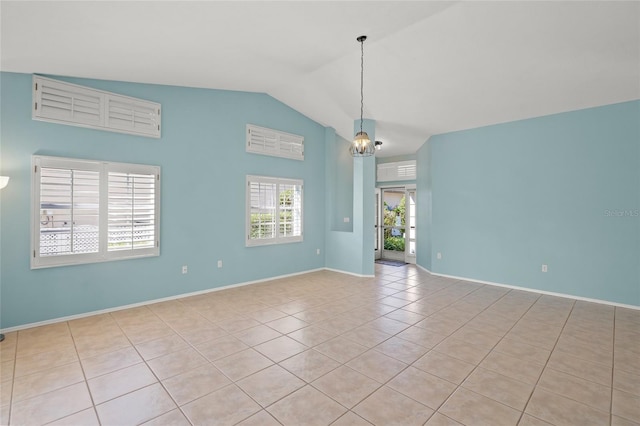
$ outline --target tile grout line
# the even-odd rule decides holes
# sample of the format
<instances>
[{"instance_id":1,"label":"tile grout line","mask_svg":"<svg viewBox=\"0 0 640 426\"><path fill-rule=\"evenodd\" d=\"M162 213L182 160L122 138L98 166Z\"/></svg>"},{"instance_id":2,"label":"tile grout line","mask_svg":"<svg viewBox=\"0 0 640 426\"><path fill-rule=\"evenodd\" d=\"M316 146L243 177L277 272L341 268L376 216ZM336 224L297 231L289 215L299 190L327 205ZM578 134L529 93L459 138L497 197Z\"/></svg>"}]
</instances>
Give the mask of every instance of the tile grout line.
<instances>
[{"instance_id":1,"label":"tile grout line","mask_svg":"<svg viewBox=\"0 0 640 426\"><path fill-rule=\"evenodd\" d=\"M382 383L380 387L377 388L359 401L353 408L354 408L380 389L385 386L396 377L401 374L409 368L411 367L416 368L421 371L423 371L418 368L413 366L417 360L413 361L415 362L409 363L405 363L407 366L394 375L386 381ZM509 290L496 300L484 309L472 317L463 324L450 333L447 337L451 337L454 333L466 325L470 321L492 306L512 291L513 290ZM474 293L482 289L488 287L485 285L481 285L476 289L469 292L464 295L457 298L447 305L436 311L427 317L434 315L438 312L451 306L458 301L463 299L469 295ZM438 410L450 397L461 386L454 383L452 383L457 388L437 407L427 421L435 414ZM392 388L389 389L399 393L404 396L411 400L428 408L433 409L419 401L417 401L413 398L403 393ZM394 334L377 345L381 344L394 337L403 331L399 332ZM435 293L450 287L456 283L452 283L451 285L443 288L433 293ZM434 351L433 347L423 355L419 359L428 354L429 352ZM359 373L379 383L377 380L364 374L359 372ZM365 353L369 351L374 350L375 346L368 349ZM466 377L467 377L475 370L476 366ZM348 367L345 362L344 366L352 369L354 368ZM426 296L420 299L421 300L429 296ZM439 378L446 381L450 383L448 380ZM382 315L377 318L383 317L385 315ZM392 359L397 359L391 356L390 356ZM405 361L397 360L403 363ZM359 355L353 358L354 359L361 355ZM395 310L402 309L403 308L398 308ZM347 410L352 411L352 408ZM494 345L495 347L499 342ZM333 399L328 395L329 398ZM488 355L488 354L484 356L486 357ZM424 372L430 374L432 373ZM435 351L439 353L441 352ZM389 355L383 354L387 356ZM358 414L354 412L354 414ZM396 310L392 311L393 312ZM353 370L356 371L358 370Z\"/></svg>"},{"instance_id":2,"label":"tile grout line","mask_svg":"<svg viewBox=\"0 0 640 426\"><path fill-rule=\"evenodd\" d=\"M438 410L449 400L458 389L463 388L463 384L498 345L505 337L517 324L536 303L537 303L541 296L539 295L533 303L527 308L507 331L493 346L489 351L472 369L459 384L453 383L456 387L454 391L439 405L435 412L439 412ZM512 289L504 294L498 299L470 319L463 325L450 334L448 337L450 337L457 331L466 325L472 320L484 312L504 298L514 290ZM486 397L492 400L508 407L513 408L492 398ZM520 415L521 418L524 412L524 407ZM465 390L474 391L464 388ZM444 413L439 413L446 416ZM451 357L457 359L459 358ZM482 288L487 286L483 286ZM520 417L518 421L520 421Z\"/></svg>"},{"instance_id":3,"label":"tile grout line","mask_svg":"<svg viewBox=\"0 0 640 426\"><path fill-rule=\"evenodd\" d=\"M49 368L49 370L70 365L77 361L83 374L83 379L75 383L68 384L64 386L34 395L28 397L18 402L25 401L62 390L81 383L85 383L85 388L91 400L92 408L94 408L93 399L90 391L89 390L87 381L75 343L75 339L74 339L67 321L64 321L73 343L74 350L77 360L57 366ZM50 420L45 424L49 424L76 414L90 408L86 408L75 412L69 413L61 417ZM12 393L11 401L13 404L13 392L15 388L15 369L14 367ZM19 377L27 377L31 375L43 373L46 369L38 371ZM15 363L17 366L17 342L16 345L16 352ZM35 355L42 353L51 352L53 351L45 351L32 354ZM17 340L20 334L18 331L16 338ZM11 420L10 418L9 424L11 424Z\"/></svg>"},{"instance_id":4,"label":"tile grout line","mask_svg":"<svg viewBox=\"0 0 640 426\"><path fill-rule=\"evenodd\" d=\"M226 385L198 397L186 403L181 406L152 369L148 364L146 359L140 354L139 354L149 369L156 378L158 382L173 401L178 409L191 425L195 425L191 419L183 409L184 406L213 393L232 385L234 385L253 400L243 389L238 386L234 380L229 377L202 353L195 347L195 345L185 339L179 331L178 331L168 323L161 317L154 312L154 313L162 322L179 336L188 346L205 359L207 363L213 367L231 382ZM194 311L197 315L202 317L210 323L215 326L216 324L200 314L198 310L191 306L186 306L190 311ZM191 371L201 367L197 366L181 373L165 378L165 380L175 377L190 371ZM153 359L180 351L176 350L167 354L161 355ZM232 334L223 329L227 335L232 336ZM167 413L163 413L154 418L157 418ZM134 350L138 351L134 344ZM253 401L259 405L257 401ZM247 420L245 419L239 420L241 421ZM215 338L210 340L216 340Z\"/></svg>"},{"instance_id":5,"label":"tile grout line","mask_svg":"<svg viewBox=\"0 0 640 426\"><path fill-rule=\"evenodd\" d=\"M9 425L11 424L11 419L13 412L13 395L15 388L17 360L17 354L18 344L20 336L20 332L16 332L16 339L13 357L13 369L11 381L11 392L8 406L9 412L7 420Z\"/></svg>"},{"instance_id":6,"label":"tile grout line","mask_svg":"<svg viewBox=\"0 0 640 426\"><path fill-rule=\"evenodd\" d=\"M539 384L540 380L546 369L550 359L558 343L575 307L576 301L572 300L571 308L557 337L549 356L546 361L542 370L526 402L524 407L523 407L521 415L518 421L518 424L524 415L534 393Z\"/></svg>"},{"instance_id":7,"label":"tile grout line","mask_svg":"<svg viewBox=\"0 0 640 426\"><path fill-rule=\"evenodd\" d=\"M73 343L76 354L83 376L84 380L84 384L91 401L93 411L100 426L103 423L98 415L96 406L94 398L89 386L84 366L83 366L81 358L76 345L76 340L71 328L69 321L65 321L66 324Z\"/></svg>"},{"instance_id":8,"label":"tile grout line","mask_svg":"<svg viewBox=\"0 0 640 426\"><path fill-rule=\"evenodd\" d=\"M214 390L198 397L184 404L186 405L205 397L224 388L232 385L239 389L243 393L260 407L259 411L251 414L247 417L243 419L236 423L237 424L247 419L261 411L265 411L272 417L274 416L266 409L281 400L285 398L302 388L308 384L304 379L300 378L305 384L301 387L297 388L283 396L266 407L264 407L241 387L236 383L261 372L271 367L276 365L286 371L295 376L295 374L290 372L285 368L279 365L281 363L276 362L268 357L265 357L270 360L273 364L252 373L245 377L240 378L237 381L233 379L226 374L215 365L213 361L210 360L203 354L190 342L186 341L187 344L201 356L212 366L231 382L230 383L220 388ZM264 325L277 332L282 335L258 344L257 345L271 341L286 335L270 327L264 323L259 320L260 325ZM182 409L182 408L174 398L174 401L180 410L188 421L193 424L191 420ZM183 336L169 324L161 317L159 317L166 325L174 331L184 340ZM263 356L266 356L253 348L258 345L251 346L247 345L247 348L242 350L252 349ZM224 330L227 336L231 336L237 339L234 334ZM287 315L281 318L289 318L287 317L296 318L291 314L285 314ZM191 310L199 311L195 308L189 306L188 308ZM286 360L299 354L296 354L281 361L281 362ZM204 318L213 325L216 323ZM228 356L232 356L237 353L242 352L240 351L233 354L229 354ZM196 367L187 371L191 371L200 367ZM164 389L164 384L158 379L161 384ZM173 398L166 388L165 389L168 394ZM241 332L247 329L238 330L237 332ZM309 346L305 351L311 349ZM275 309L274 308L269 305L270 308ZM244 316L240 312L239 315ZM227 358L225 357L219 358L221 359ZM176 375L184 374L184 372ZM210 340L216 340L215 338ZM249 329L254 327L249 327ZM149 369L153 372L153 370Z\"/></svg>"},{"instance_id":9,"label":"tile grout line","mask_svg":"<svg viewBox=\"0 0 640 426\"><path fill-rule=\"evenodd\" d=\"M180 410L187 421L193 425L191 421L181 409L178 404L151 367L135 345L122 327L118 320L109 313L109 314L120 330L131 345L147 368L156 379L158 383L171 399L179 410ZM102 403L101 404L108 402L137 391L154 385L153 383L139 388L132 390ZM148 310L170 328L173 330L168 324L151 309L145 306ZM144 422L147 422L159 417L171 411L172 410L162 413L157 416L147 420Z\"/></svg>"},{"instance_id":10,"label":"tile grout line","mask_svg":"<svg viewBox=\"0 0 640 426\"><path fill-rule=\"evenodd\" d=\"M380 385L357 402L354 406L350 408L344 405L331 396L327 394L320 389L316 388L312 383L307 383L312 387L330 399L346 409L347 411L331 423L333 423L350 412L359 417L359 418L363 418L355 412L352 409L368 398L383 387L390 381L398 375L410 367L411 364L407 364L407 366L394 375L384 383L380 383L375 379L366 375L366 374L360 372L347 365L347 363L370 351L375 350L375 347L385 342L394 337L401 332L399 332L391 335L386 339L370 348L369 348L364 352L350 359L343 363L339 361L341 365L332 370L315 379L314 381L319 379L323 377L341 367L348 368L359 374L362 374L363 376L368 378ZM380 315L373 319L357 326L342 333L333 338L341 337L345 334L355 329L370 323L378 319L383 317L389 313L381 315ZM365 305L360 306L343 312L343 314L352 311L359 309ZM403 308L401 307L394 307L395 309L389 312L390 313ZM390 295L378 298L377 299L378 301L387 297L392 297ZM381 284L375 283L376 286L386 286L385 284ZM403 331L414 325L410 325L402 330ZM392 282L396 282L405 278L401 278ZM392 294L395 294L405 290L400 290ZM422 405L425 405L417 401L415 401ZM390 306L389 304L384 306ZM404 363L403 361L397 360L399 361ZM395 359L397 358L389 357ZM389 356L384 354L382 355ZM382 352L376 351L380 353ZM328 357L332 359L334 358Z\"/></svg>"},{"instance_id":11,"label":"tile grout line","mask_svg":"<svg viewBox=\"0 0 640 426\"><path fill-rule=\"evenodd\" d=\"M266 411L271 415L271 414L267 409L267 408L272 406L278 402L282 400L306 386L310 386L310 387L324 395L331 400L341 406L348 410L332 422L333 423L348 413L351 412L359 417L362 417L356 414L358 413L353 412L351 408L345 406L339 402L329 395L328 395L321 390L315 387L312 383L313 382L307 382L307 381L291 372L284 367L279 364L297 355L299 355L299 353L273 364L277 365L281 368L297 377L299 377L305 384L301 387L294 390L286 395L282 397L270 404L266 407L261 408ZM339 361L335 360L333 361L337 361L340 365L333 369L325 373L321 376L315 379L314 380L314 381L328 374L329 374L339 368L345 366L343 367L349 368L353 370L354 369L346 365L346 363L347 362L343 363ZM357 328L377 319L385 315L380 315L374 319L357 326L333 337L332 338L340 337L356 328ZM371 395L381 388L385 384L382 384L374 390L359 401L357 402L359 403L370 396ZM348 309L348 310L341 313L340 315L345 314L345 313L359 309L365 306L366 305L359 305L359 306L352 309ZM311 346L307 346L307 350L316 350ZM382 343L387 340L395 336L395 335L396 334L392 335L387 339L380 343ZM368 352L369 351L374 349L372 348L368 348L364 353ZM407 368L410 366L408 364L407 367L406 367L397 374L399 374ZM359 355L347 361L348 362L356 358L361 355ZM249 377L255 374L259 373L259 371L254 373L246 377ZM390 312L393 312L402 308L397 308ZM295 319L294 314L290 314L287 316L294 317ZM322 355L327 356L318 351L315 351ZM236 385L237 386L244 392L244 391L240 386ZM373 380L378 383L379 383L376 379L371 379ZM341 299L345 299L347 297L342 297ZM314 325L310 323L308 326ZM332 360L334 358L328 357ZM389 381L393 379L394 375ZM295 330L291 332L298 331L296 330ZM357 372L361 375L362 373ZM365 377L369 377L367 376L365 375ZM260 405L259 402L258 405ZM327 302L330 303L332 302ZM321 306L323 305L318 305Z\"/></svg>"},{"instance_id":12,"label":"tile grout line","mask_svg":"<svg viewBox=\"0 0 640 426\"><path fill-rule=\"evenodd\" d=\"M614 307L613 328L612 350L611 373L611 392L609 408L609 425L611 426L613 421L613 408L614 388L615 366L615 361L616 331L617 307Z\"/></svg>"},{"instance_id":13,"label":"tile grout line","mask_svg":"<svg viewBox=\"0 0 640 426\"><path fill-rule=\"evenodd\" d=\"M331 338L342 337L356 329L367 326L372 327L372 330L388 334L389 336L372 347L365 345L366 349L364 353L375 351L403 363L408 364L353 406L354 408L379 390L415 364L417 360L411 362L407 362L390 355L388 355L376 348L380 345L396 337L402 339L398 335L410 328L424 320L412 324L401 321L400 322L407 326L401 330L394 333L389 333L385 330L379 329L370 325L374 322L383 318L387 318L396 321L394 318L386 317L388 315L401 310L422 316L420 313L405 309L409 305L425 300L436 294L452 288L459 282L463 284L468 284L463 280L458 280L429 294L415 293L420 297L416 300L411 300L395 297L398 293L407 293L409 289L418 289L423 284L428 285L427 281L409 283L413 280L417 280L417 275L403 276L389 283L377 282L373 284L366 280L352 280L348 284L355 283L354 290L350 292L339 292L340 296L335 298L327 298L326 294L331 294L338 289L336 284L329 285L329 280L313 280L303 283L308 295L301 291L286 293L282 286L277 287L279 296L290 299L286 304L297 302L302 304L311 303L308 307L293 314L289 314L284 312L285 316L280 318L296 318L299 320L295 315L305 311L323 306L349 306L345 311L340 308L340 315L345 315L363 309L371 309L376 316L365 321ZM314 346L310 346L304 343L296 341L306 347L303 351L292 355L278 362L270 359L273 364L250 374L236 381L230 378L216 367L213 361L209 360L206 356L195 347L196 344L186 339L182 333L168 322L172 319L165 315L166 311L159 311L149 308L147 310L153 315L172 332L175 337L186 343L186 348L191 349L200 356L202 356L205 362L201 365L211 365L223 374L223 376L228 378L230 382L227 386L234 385L259 406L260 410L248 416L248 418L253 416L261 411L265 411L269 416L273 417L267 408L287 397L308 385L312 388L317 390L328 398L346 409L344 413L334 420L334 422L351 412L355 416L361 417L355 412L341 404L331 397L313 386L312 382L308 382L301 377L283 367L281 363L307 351L314 350L314 348L322 343ZM256 401L236 383L275 365L278 366L294 376L299 377L305 383L300 387L290 392L268 406L264 407ZM520 413L519 422L523 419L527 408L531 401L533 395L539 386L541 378L547 368L549 368L551 356L558 346L560 340L563 335L567 336L570 331L574 327L568 327L574 323L572 318L578 318L578 314L582 311L576 300L571 300L571 304L568 313L551 349L542 369L524 406ZM537 297L504 334L498 340L488 351L480 361L476 363L460 384L451 383L456 386L453 392L442 402L434 412L432 416L446 403L457 390L461 388L466 380L479 368L481 364L509 334L537 304L541 301L542 295L537 293ZM184 412L156 374L151 368L148 362L161 356L177 352L183 349L171 350L166 354L160 355L147 361L142 355L127 333L125 333L120 322L113 316L109 313L111 319L129 343L141 360L154 376L156 380L178 408L187 421L191 422ZM274 309L280 311L275 307L283 305L279 300L277 304L259 302L266 306L255 311L256 306L252 304L248 311L238 310L241 306L240 300L235 297L240 296L240 292L234 292L232 297L224 300L233 302L233 307L232 312L241 317L254 320L260 324L248 328L236 331L236 333L256 327L260 325L272 328L264 322L256 319L245 312L255 312L268 309ZM613 334L612 345L613 343L611 364L610 387L609 424L612 424L613 418L613 399L615 375L615 364L616 325L618 318L619 310L614 307L613 316ZM459 326L448 333L444 340L451 338L464 327L482 330L482 323L479 327L475 325L469 325L469 323L482 314L486 312L514 291L515 290L511 289L465 321ZM77 359L82 371L85 387L88 391L93 409L98 422L100 422L94 398L88 385L89 380L79 353L75 335L71 330L71 321L65 321L66 329L69 333L73 343ZM484 289L489 287L486 285L480 285L477 288L459 296L454 293L454 298L447 304L430 313L424 319L436 316L439 313L448 309L461 309L460 306L457 307L453 305L459 304L463 305L464 300L475 293L478 294ZM14 367L11 379L12 388L9 400L9 420L14 415L13 411L17 362L18 358L17 353L19 337L26 338L19 335L22 333L16 332L16 340L12 362ZM205 319L208 324L210 324L217 327L217 323L202 315L203 309L210 309L197 304L188 304L179 299L178 301L187 311ZM289 334L318 324L326 320L307 323L306 326L286 334L274 329L277 332L281 335L254 345L247 345L247 349L252 349L264 356L261 352L256 350L255 347L283 336L291 338ZM392 297L409 303L402 306L393 306L384 304L381 300L388 297ZM435 349L442 341L427 349L427 353L420 355L419 359L432 352L441 353L456 359L461 359ZM350 359L344 363L338 361L338 366L325 373L321 376L314 379L314 381L334 371L342 366L349 368L346 364L352 360L362 355L362 354ZM374 298L365 297L363 302L354 305L352 302L360 296L371 292L373 289L375 296ZM395 291L387 295L378 294L374 289L383 287L388 288ZM386 287L387 285L402 282L407 283L407 288L401 290L396 288ZM150 384L117 396L109 400L109 401L132 393L136 391L154 385ZM192 400L187 403L188 404L226 387L222 387ZM138 343L141 344L170 337L171 336L162 336ZM480 304L478 307L485 304L484 297L475 301L471 300L466 302L470 303L472 302ZM376 303L385 305L385 309L378 311L373 307ZM186 372L199 368L201 366L197 366L169 377L175 377ZM60 419L52 420L53 422L76 414L84 410L84 409L74 413L66 414ZM145 420L145 422L158 418L172 411L172 409L155 417ZM228 336L239 339L232 333L224 329L224 336ZM589 379L585 379L572 373L564 373L590 382L594 381ZM579 401L572 398L567 398L572 401L589 406L586 402ZM413 401L425 405L401 392L396 391ZM105 352L105 354L112 353L125 348L118 348ZM208 339L203 342L213 341L223 336L220 336L213 339ZM492 398L488 398L508 407L511 407ZM120 371L129 367L121 367L113 371ZM384 312L387 306L393 309L388 312ZM546 346L532 345L539 348L546 348ZM95 377L100 377L113 372L109 372ZM406 341L415 345L422 346L411 341ZM322 303L315 304L317 300L322 300ZM348 300L349 303L340 303ZM363 314L369 315L365 310ZM429 330L419 326L420 329ZM364 377L369 377L365 373ZM442 416L449 417L441 413ZM358 342L349 339L349 341ZM469 344L476 346L474 343ZM375 378L375 382L379 383ZM241 422L247 419L242 419ZM139 335L138 332L135 337ZM369 341L372 342L377 339ZM275 421L280 422L274 418Z\"/></svg>"},{"instance_id":14,"label":"tile grout line","mask_svg":"<svg viewBox=\"0 0 640 426\"><path fill-rule=\"evenodd\" d=\"M527 308L507 331L492 347L489 351L473 368L465 377L460 384L452 383L445 379L444 380L456 386L456 387L446 399L435 409L434 414L439 412L438 410L444 405L459 388L463 388L463 384L466 380L480 365L484 360L517 324L526 314L538 301L542 295L538 295L534 302ZM451 337L451 336L462 328L475 318L482 314L508 295L515 290L511 289L505 293L499 298L465 322L465 323L456 329L447 336L447 338ZM473 291L468 293L450 304L435 312L432 315L452 305L456 302L473 293L483 288L488 288L488 285L483 285L477 289ZM445 354L434 349L436 345L427 352L427 354L432 351L433 351L449 356L451 355ZM492 398L488 398L505 406L513 409L514 408L495 400ZM442 413L440 414L446 417L451 418ZM522 410L520 416L522 416L524 409ZM452 358L459 360L459 358L453 357ZM417 360L410 365L412 366ZM468 361L460 360L462 361L466 362ZM444 288L451 287L449 286Z\"/></svg>"},{"instance_id":15,"label":"tile grout line","mask_svg":"<svg viewBox=\"0 0 640 426\"><path fill-rule=\"evenodd\" d=\"M281 336L262 342L257 345L249 346L249 349L255 350L254 347L259 345L276 339L283 336L287 336L295 341L304 345L306 349L299 353L295 354L280 361L276 363L272 358L266 357L266 358L275 363L238 380L240 381L259 373L264 370L271 367L276 365L294 376L299 378L304 384L300 387L295 389L268 405L269 406L264 407L250 395L240 386L236 382L229 378L233 384L237 387L259 406L261 407L261 411L264 410L270 416L275 419L278 423L282 423L268 411L268 408L272 406L296 392L305 387L305 386L309 386L318 391L324 394L324 393L313 386L312 384L301 377L298 376L294 373L288 370L283 366L279 364L304 352L309 350L313 350L313 347L300 342L288 336L288 334L284 334L277 330L276 330L261 322L262 325L265 325L281 334ZM300 319L294 316L297 313L304 312L304 308L303 310L296 312L292 314L286 314L286 316L281 318L293 318ZM339 364L341 365L322 375L323 376L330 373L344 364ZM316 306L311 306L310 308L321 306L332 302L328 302L324 304L320 304ZM345 414L350 411L346 406L347 411L337 418L340 418ZM333 401L341 405L342 405L329 396L325 395ZM311 323L307 323L307 327L314 325ZM273 309L279 310L273 306L269 306ZM248 418L256 414L255 413L246 418ZM292 330L291 333L292 333L298 330ZM265 357L265 355L257 351L259 353ZM244 419L239 422L235 424L237 424L245 420ZM338 420L339 419L335 419L334 422ZM321 354L322 356L322 353L315 351ZM345 297L342 297L343 300Z\"/></svg>"}]
</instances>

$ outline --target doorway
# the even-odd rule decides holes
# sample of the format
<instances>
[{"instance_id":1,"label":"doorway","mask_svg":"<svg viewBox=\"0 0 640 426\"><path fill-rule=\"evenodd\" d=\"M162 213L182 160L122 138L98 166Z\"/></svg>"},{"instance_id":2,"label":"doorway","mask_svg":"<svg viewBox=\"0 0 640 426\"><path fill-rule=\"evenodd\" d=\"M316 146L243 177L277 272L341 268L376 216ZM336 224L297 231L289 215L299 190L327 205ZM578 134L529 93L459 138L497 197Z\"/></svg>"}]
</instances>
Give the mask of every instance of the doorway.
<instances>
[{"instance_id":1,"label":"doorway","mask_svg":"<svg viewBox=\"0 0 640 426\"><path fill-rule=\"evenodd\" d=\"M399 261L409 263L415 263L416 255L416 191L415 186L402 186L376 189L376 212L375 217L376 245L375 249L376 259Z\"/></svg>"}]
</instances>

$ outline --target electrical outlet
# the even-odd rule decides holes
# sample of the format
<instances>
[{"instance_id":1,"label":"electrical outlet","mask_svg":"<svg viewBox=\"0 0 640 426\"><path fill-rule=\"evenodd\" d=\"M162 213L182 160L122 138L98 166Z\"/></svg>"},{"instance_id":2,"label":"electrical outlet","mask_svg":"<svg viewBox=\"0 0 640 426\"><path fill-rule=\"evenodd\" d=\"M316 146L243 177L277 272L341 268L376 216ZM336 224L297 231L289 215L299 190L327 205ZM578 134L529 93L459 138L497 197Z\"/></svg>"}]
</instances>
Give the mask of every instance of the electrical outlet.
<instances>
[{"instance_id":1,"label":"electrical outlet","mask_svg":"<svg viewBox=\"0 0 640 426\"><path fill-rule=\"evenodd\" d=\"M223 262L222 260L218 260L217 262L217 266L218 268L222 268L223 266Z\"/></svg>"},{"instance_id":2,"label":"electrical outlet","mask_svg":"<svg viewBox=\"0 0 640 426\"><path fill-rule=\"evenodd\" d=\"M182 268L182 274L187 274L188 272L188 267L187 265L183 265Z\"/></svg>"},{"instance_id":3,"label":"electrical outlet","mask_svg":"<svg viewBox=\"0 0 640 426\"><path fill-rule=\"evenodd\" d=\"M437 257L438 260L441 260L442 258L442 254L439 252L438 252L436 257Z\"/></svg>"},{"instance_id":4,"label":"electrical outlet","mask_svg":"<svg viewBox=\"0 0 640 426\"><path fill-rule=\"evenodd\" d=\"M350 222L350 218L348 217L344 217L343 220L344 223L348 223Z\"/></svg>"},{"instance_id":5,"label":"electrical outlet","mask_svg":"<svg viewBox=\"0 0 640 426\"><path fill-rule=\"evenodd\" d=\"M316 254L319 255L320 255L320 250L318 247L316 250Z\"/></svg>"},{"instance_id":6,"label":"electrical outlet","mask_svg":"<svg viewBox=\"0 0 640 426\"><path fill-rule=\"evenodd\" d=\"M548 265L544 264L542 264L541 271L545 273L548 272Z\"/></svg>"}]
</instances>

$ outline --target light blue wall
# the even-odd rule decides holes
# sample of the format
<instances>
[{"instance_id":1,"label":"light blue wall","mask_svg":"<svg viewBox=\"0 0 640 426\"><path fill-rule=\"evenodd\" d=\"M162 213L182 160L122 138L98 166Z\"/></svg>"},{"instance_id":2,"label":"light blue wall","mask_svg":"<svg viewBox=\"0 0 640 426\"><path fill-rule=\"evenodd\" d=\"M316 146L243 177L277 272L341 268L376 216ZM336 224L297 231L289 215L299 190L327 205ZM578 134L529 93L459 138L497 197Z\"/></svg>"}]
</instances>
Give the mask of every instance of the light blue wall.
<instances>
[{"instance_id":1,"label":"light blue wall","mask_svg":"<svg viewBox=\"0 0 640 426\"><path fill-rule=\"evenodd\" d=\"M1 191L1 260L0 283L1 308L0 327L4 328L237 283L324 267L324 256L316 254L316 248L325 249L325 128L271 97L263 94L90 80L67 80L96 88L159 102L163 106L162 139L153 139L35 121L31 119L31 75L2 73L0 77L1 103L1 174L12 177L9 186ZM30 208L30 163L32 154L60 156L160 165L162 169L161 257L35 270L29 270ZM248 174L304 179L304 243L245 248L245 178ZM302 135L305 139L305 162L245 153L245 127L248 123ZM181 265L189 265L189 274L181 275ZM224 268L218 269L215 262L223 259Z\"/></svg>"},{"instance_id":2,"label":"light blue wall","mask_svg":"<svg viewBox=\"0 0 640 426\"><path fill-rule=\"evenodd\" d=\"M584 297L640 306L640 100L434 136L419 152L419 203L421 209L427 208L420 195L428 191L427 168L432 184L431 268L434 272ZM421 255L418 260L421 265L428 267L428 261ZM548 264L548 273L541 273L541 264ZM442 253L442 260L435 259L437 251Z\"/></svg>"},{"instance_id":3,"label":"light blue wall","mask_svg":"<svg viewBox=\"0 0 640 426\"><path fill-rule=\"evenodd\" d=\"M326 244L327 249L325 259L327 268L334 269L358 275L374 276L374 231L375 197L375 157L357 158L349 157L352 164L353 175L351 179L346 178L344 182L340 180L339 174L335 168L337 158L345 155L338 150L348 150L348 145L345 145L342 138L337 137L333 129L327 129L325 143L329 146L334 146L334 150L327 150L326 165L326 174L327 200L336 198L330 193L336 185L347 185L353 187L352 231L337 231L329 227L327 231ZM364 119L363 128L372 140L375 140L375 121ZM329 201L326 208L327 217L332 217L332 206ZM360 121L354 122L354 128L359 132Z\"/></svg>"},{"instance_id":4,"label":"light blue wall","mask_svg":"<svg viewBox=\"0 0 640 426\"><path fill-rule=\"evenodd\" d=\"M416 155L414 154L410 154L406 155L402 155L389 157L380 157L376 156L376 164L381 164L393 162L407 161L416 160Z\"/></svg>"},{"instance_id":5,"label":"light blue wall","mask_svg":"<svg viewBox=\"0 0 640 426\"><path fill-rule=\"evenodd\" d=\"M330 178L326 196L329 207L327 211L327 220L332 231L353 232L353 159L349 153L349 142L336 134L334 139L328 142L326 148L329 158L325 160L327 167L327 174ZM349 222L344 222L344 218L349 218Z\"/></svg>"},{"instance_id":6,"label":"light blue wall","mask_svg":"<svg viewBox=\"0 0 640 426\"><path fill-rule=\"evenodd\" d=\"M417 168L416 191L416 220L417 224L416 229L417 235L416 246L416 263L430 271L432 267L431 259L432 257L431 249L432 231L432 209L431 200L432 196L430 144L427 142L421 146L416 155Z\"/></svg>"}]
</instances>

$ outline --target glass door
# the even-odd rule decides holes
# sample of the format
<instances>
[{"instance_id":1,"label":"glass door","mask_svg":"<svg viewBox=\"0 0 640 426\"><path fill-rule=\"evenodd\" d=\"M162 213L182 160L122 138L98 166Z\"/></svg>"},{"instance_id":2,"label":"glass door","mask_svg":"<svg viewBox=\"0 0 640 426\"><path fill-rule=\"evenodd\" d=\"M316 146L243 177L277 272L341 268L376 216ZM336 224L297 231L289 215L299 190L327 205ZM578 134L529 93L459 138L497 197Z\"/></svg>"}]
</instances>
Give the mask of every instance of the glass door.
<instances>
[{"instance_id":1,"label":"glass door","mask_svg":"<svg viewBox=\"0 0 640 426\"><path fill-rule=\"evenodd\" d=\"M381 256L383 259L405 261L405 250L406 246L405 241L406 219L406 204L405 187L399 188L386 188L382 189L382 210L381 214L382 224L382 249Z\"/></svg>"},{"instance_id":2,"label":"glass door","mask_svg":"<svg viewBox=\"0 0 640 426\"><path fill-rule=\"evenodd\" d=\"M381 193L380 189L376 188L375 191L375 215L374 228L375 235L374 244L375 256L375 260L381 259L381 242L382 238L380 218L381 209L380 207Z\"/></svg>"},{"instance_id":3,"label":"glass door","mask_svg":"<svg viewBox=\"0 0 640 426\"><path fill-rule=\"evenodd\" d=\"M405 260L406 262L415 264L416 260L416 191L415 187L407 187L405 196L407 209L406 212L406 224L409 231L406 237L406 245Z\"/></svg>"},{"instance_id":4,"label":"glass door","mask_svg":"<svg viewBox=\"0 0 640 426\"><path fill-rule=\"evenodd\" d=\"M416 258L417 235L416 230L416 190L415 185L405 187L376 189L376 259L396 260L415 264Z\"/></svg>"}]
</instances>

